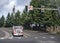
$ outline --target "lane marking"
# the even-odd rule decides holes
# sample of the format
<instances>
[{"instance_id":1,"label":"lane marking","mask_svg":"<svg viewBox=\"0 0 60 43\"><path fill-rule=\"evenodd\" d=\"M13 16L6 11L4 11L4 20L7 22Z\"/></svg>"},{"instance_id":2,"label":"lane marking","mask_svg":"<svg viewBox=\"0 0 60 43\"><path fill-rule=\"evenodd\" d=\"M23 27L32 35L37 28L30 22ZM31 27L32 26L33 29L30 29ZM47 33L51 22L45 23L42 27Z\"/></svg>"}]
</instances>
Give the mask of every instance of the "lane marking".
<instances>
[{"instance_id":1,"label":"lane marking","mask_svg":"<svg viewBox=\"0 0 60 43\"><path fill-rule=\"evenodd\" d=\"M36 39L38 39L38 37L33 37Z\"/></svg>"},{"instance_id":2,"label":"lane marking","mask_svg":"<svg viewBox=\"0 0 60 43\"><path fill-rule=\"evenodd\" d=\"M40 41L40 43L49 43L46 41Z\"/></svg>"},{"instance_id":3,"label":"lane marking","mask_svg":"<svg viewBox=\"0 0 60 43\"><path fill-rule=\"evenodd\" d=\"M26 38L30 36L32 36L26 33L24 33L24 37Z\"/></svg>"},{"instance_id":4,"label":"lane marking","mask_svg":"<svg viewBox=\"0 0 60 43\"><path fill-rule=\"evenodd\" d=\"M24 35L23 37L27 38L29 36Z\"/></svg>"},{"instance_id":5,"label":"lane marking","mask_svg":"<svg viewBox=\"0 0 60 43\"><path fill-rule=\"evenodd\" d=\"M45 38L47 37L43 37L41 38Z\"/></svg>"},{"instance_id":6,"label":"lane marking","mask_svg":"<svg viewBox=\"0 0 60 43\"><path fill-rule=\"evenodd\" d=\"M6 39L4 38L0 38L1 39Z\"/></svg>"},{"instance_id":7,"label":"lane marking","mask_svg":"<svg viewBox=\"0 0 60 43\"><path fill-rule=\"evenodd\" d=\"M11 39L21 39L23 37L14 37Z\"/></svg>"},{"instance_id":8,"label":"lane marking","mask_svg":"<svg viewBox=\"0 0 60 43\"><path fill-rule=\"evenodd\" d=\"M32 36L26 33L24 33L24 35L30 36Z\"/></svg>"},{"instance_id":9,"label":"lane marking","mask_svg":"<svg viewBox=\"0 0 60 43\"><path fill-rule=\"evenodd\" d=\"M56 37L49 37L53 39L54 38Z\"/></svg>"},{"instance_id":10,"label":"lane marking","mask_svg":"<svg viewBox=\"0 0 60 43\"><path fill-rule=\"evenodd\" d=\"M39 41L37 42L44 43L58 43L55 41Z\"/></svg>"},{"instance_id":11,"label":"lane marking","mask_svg":"<svg viewBox=\"0 0 60 43\"><path fill-rule=\"evenodd\" d=\"M21 39L23 37L18 37L18 39Z\"/></svg>"},{"instance_id":12,"label":"lane marking","mask_svg":"<svg viewBox=\"0 0 60 43\"><path fill-rule=\"evenodd\" d=\"M5 34L4 38L6 38L10 37L10 33L8 33L8 32L3 30L3 31Z\"/></svg>"},{"instance_id":13,"label":"lane marking","mask_svg":"<svg viewBox=\"0 0 60 43\"><path fill-rule=\"evenodd\" d=\"M14 37L12 36L7 39L12 39Z\"/></svg>"}]
</instances>

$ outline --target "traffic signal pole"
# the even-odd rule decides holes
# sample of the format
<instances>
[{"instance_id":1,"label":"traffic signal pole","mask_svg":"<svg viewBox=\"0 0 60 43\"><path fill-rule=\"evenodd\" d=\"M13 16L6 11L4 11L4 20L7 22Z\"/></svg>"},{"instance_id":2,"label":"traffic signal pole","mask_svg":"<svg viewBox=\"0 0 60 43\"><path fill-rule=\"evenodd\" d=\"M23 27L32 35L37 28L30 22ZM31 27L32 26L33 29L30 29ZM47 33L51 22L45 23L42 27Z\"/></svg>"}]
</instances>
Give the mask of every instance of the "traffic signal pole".
<instances>
[{"instance_id":1,"label":"traffic signal pole","mask_svg":"<svg viewBox=\"0 0 60 43\"><path fill-rule=\"evenodd\" d=\"M46 10L50 10L59 11L60 9L60 7L56 8L45 8L45 6L41 6L41 8L36 8L32 6L27 6L26 8L26 12L31 10L36 9L38 10L39 9L42 11Z\"/></svg>"},{"instance_id":2,"label":"traffic signal pole","mask_svg":"<svg viewBox=\"0 0 60 43\"><path fill-rule=\"evenodd\" d=\"M44 10L57 10L59 9L53 8L44 8ZM43 9L41 8L33 8L36 9Z\"/></svg>"}]
</instances>

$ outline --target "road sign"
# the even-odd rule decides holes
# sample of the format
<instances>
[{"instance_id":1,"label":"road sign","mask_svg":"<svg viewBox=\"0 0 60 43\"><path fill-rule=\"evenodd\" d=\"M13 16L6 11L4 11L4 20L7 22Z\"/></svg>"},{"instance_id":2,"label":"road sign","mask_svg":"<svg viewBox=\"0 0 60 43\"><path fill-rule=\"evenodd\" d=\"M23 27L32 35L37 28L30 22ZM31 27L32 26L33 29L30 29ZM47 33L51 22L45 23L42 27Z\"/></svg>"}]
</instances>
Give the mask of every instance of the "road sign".
<instances>
[{"instance_id":1,"label":"road sign","mask_svg":"<svg viewBox=\"0 0 60 43\"><path fill-rule=\"evenodd\" d=\"M41 12L42 14L46 11L43 10L45 10L45 6L41 6Z\"/></svg>"},{"instance_id":2,"label":"road sign","mask_svg":"<svg viewBox=\"0 0 60 43\"><path fill-rule=\"evenodd\" d=\"M28 10L33 10L33 6L28 6Z\"/></svg>"},{"instance_id":3,"label":"road sign","mask_svg":"<svg viewBox=\"0 0 60 43\"><path fill-rule=\"evenodd\" d=\"M59 6L58 11L60 14L60 8Z\"/></svg>"}]
</instances>

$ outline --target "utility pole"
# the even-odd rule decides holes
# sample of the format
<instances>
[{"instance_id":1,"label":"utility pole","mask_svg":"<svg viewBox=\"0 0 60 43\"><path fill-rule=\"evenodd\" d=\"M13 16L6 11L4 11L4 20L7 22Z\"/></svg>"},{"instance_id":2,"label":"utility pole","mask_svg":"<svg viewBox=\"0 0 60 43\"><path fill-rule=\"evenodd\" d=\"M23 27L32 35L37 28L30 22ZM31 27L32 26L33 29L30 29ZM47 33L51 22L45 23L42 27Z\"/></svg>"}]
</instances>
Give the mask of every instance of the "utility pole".
<instances>
[{"instance_id":1,"label":"utility pole","mask_svg":"<svg viewBox=\"0 0 60 43\"><path fill-rule=\"evenodd\" d=\"M14 23L15 15L15 6L14 4L12 11L13 16L14 18L12 19L13 21L13 27L15 24Z\"/></svg>"},{"instance_id":2,"label":"utility pole","mask_svg":"<svg viewBox=\"0 0 60 43\"><path fill-rule=\"evenodd\" d=\"M15 4L13 7L13 15L15 15Z\"/></svg>"},{"instance_id":3,"label":"utility pole","mask_svg":"<svg viewBox=\"0 0 60 43\"><path fill-rule=\"evenodd\" d=\"M25 9L27 16L28 17L28 11L32 11L33 10L33 6L25 6ZM28 18L27 18L27 19L28 19Z\"/></svg>"}]
</instances>

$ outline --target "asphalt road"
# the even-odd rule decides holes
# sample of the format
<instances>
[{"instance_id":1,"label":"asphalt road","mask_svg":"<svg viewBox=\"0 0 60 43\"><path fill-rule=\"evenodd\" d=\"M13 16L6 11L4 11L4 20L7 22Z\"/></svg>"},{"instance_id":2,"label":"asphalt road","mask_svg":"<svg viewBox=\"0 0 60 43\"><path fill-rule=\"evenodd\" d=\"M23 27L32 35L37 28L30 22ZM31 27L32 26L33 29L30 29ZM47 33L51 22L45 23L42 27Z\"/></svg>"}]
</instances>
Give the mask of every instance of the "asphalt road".
<instances>
[{"instance_id":1,"label":"asphalt road","mask_svg":"<svg viewBox=\"0 0 60 43\"><path fill-rule=\"evenodd\" d=\"M11 32L11 31L5 28L5 31L9 33L5 36L8 36L8 38L4 38L0 39L0 43L60 43L60 36L58 35L52 35L47 33L34 31L24 31L24 37L20 38L22 37L13 37ZM8 35L10 35L11 33L11 36ZM3 28L3 30L4 30L4 29Z\"/></svg>"},{"instance_id":2,"label":"asphalt road","mask_svg":"<svg viewBox=\"0 0 60 43\"><path fill-rule=\"evenodd\" d=\"M32 31L27 31L24 33L28 34L28 35L27 39L31 39L35 40L39 42L46 43L60 43L60 35L52 35L48 33L41 32L37 32L36 30L36 32Z\"/></svg>"},{"instance_id":3,"label":"asphalt road","mask_svg":"<svg viewBox=\"0 0 60 43\"><path fill-rule=\"evenodd\" d=\"M0 30L0 38L5 36L5 33L4 32Z\"/></svg>"},{"instance_id":4,"label":"asphalt road","mask_svg":"<svg viewBox=\"0 0 60 43\"><path fill-rule=\"evenodd\" d=\"M22 38L18 39L18 37L16 38L9 39L5 39L1 40L0 38L0 43L60 43L60 42L49 40L49 41L45 39L47 41L41 40L34 39L32 38L33 39L27 38Z\"/></svg>"},{"instance_id":5,"label":"asphalt road","mask_svg":"<svg viewBox=\"0 0 60 43\"><path fill-rule=\"evenodd\" d=\"M7 39L3 40L0 40L0 43L39 43L39 42L32 40L20 40L16 39L18 40L12 40Z\"/></svg>"}]
</instances>

